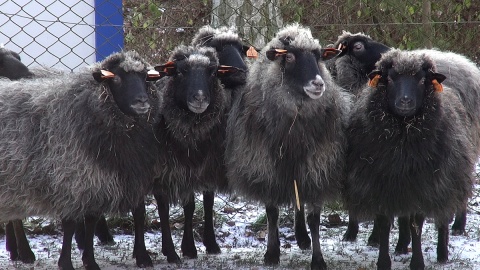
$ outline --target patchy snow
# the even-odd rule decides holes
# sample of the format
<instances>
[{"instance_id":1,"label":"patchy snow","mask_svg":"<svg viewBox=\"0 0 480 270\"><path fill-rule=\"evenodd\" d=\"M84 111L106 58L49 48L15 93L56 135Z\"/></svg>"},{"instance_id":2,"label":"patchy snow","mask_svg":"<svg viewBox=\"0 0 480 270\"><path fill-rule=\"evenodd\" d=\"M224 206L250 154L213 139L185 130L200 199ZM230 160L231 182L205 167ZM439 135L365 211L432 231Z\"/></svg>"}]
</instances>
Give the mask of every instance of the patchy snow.
<instances>
[{"instance_id":1,"label":"patchy snow","mask_svg":"<svg viewBox=\"0 0 480 270\"><path fill-rule=\"evenodd\" d=\"M262 206L219 196L215 199L216 223L221 225L216 228L217 238L223 252L218 255L207 255L202 243L197 241L199 259L183 259L182 264L167 264L166 257L161 254L161 231L151 230L146 234L147 249L151 251L155 269L308 269L311 258L311 250L303 251L298 248L294 239L292 220L292 209L282 209L280 225L281 246L281 261L278 267L267 267L263 265L263 255L266 249L266 229L260 218L265 213ZM477 186L476 192L469 205L466 230L467 236L451 236L449 245L450 259L447 264L437 264L436 259L436 232L432 220L426 220L422 240L426 269L480 269L480 186ZM330 228L324 226L327 222L327 215L333 212L338 213L343 221L348 220L346 212L337 210L327 209L322 217L321 240L322 251L330 269L354 269L359 270L376 269L378 249L366 245L372 226L372 222L361 223L357 242L352 243L340 241L346 229L344 221L342 226ZM37 259L33 265L9 261L9 254L5 249L5 236L0 237L0 269L56 269L62 240L61 234L52 235L27 235ZM121 233L117 230L114 235L116 244L112 246L95 246L95 254L97 262L102 269L138 269L132 256L133 244L133 235ZM394 227L391 234L390 249L393 269L409 269L410 255L394 255L394 249L399 232ZM74 266L78 269L82 269L81 255L75 244L72 255ZM173 228L174 240L178 253L181 257L180 247L182 230ZM181 214L181 209L177 207L171 211L172 215ZM150 216L155 214L155 206L151 204L149 210ZM261 229L253 231L254 224ZM172 227L181 227L180 223Z\"/></svg>"}]
</instances>

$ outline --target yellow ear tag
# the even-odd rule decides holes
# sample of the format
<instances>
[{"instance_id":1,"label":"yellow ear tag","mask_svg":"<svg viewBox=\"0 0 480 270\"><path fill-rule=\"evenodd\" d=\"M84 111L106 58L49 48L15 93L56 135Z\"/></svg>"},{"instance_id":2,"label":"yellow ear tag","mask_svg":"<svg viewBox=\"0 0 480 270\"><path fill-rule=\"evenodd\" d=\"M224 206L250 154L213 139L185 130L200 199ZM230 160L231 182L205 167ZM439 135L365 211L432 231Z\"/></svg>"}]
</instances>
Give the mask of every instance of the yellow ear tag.
<instances>
[{"instance_id":1,"label":"yellow ear tag","mask_svg":"<svg viewBox=\"0 0 480 270\"><path fill-rule=\"evenodd\" d=\"M368 85L371 87L376 88L378 84L378 82L381 77L381 76L382 75L378 74L376 75L371 79L369 80Z\"/></svg>"},{"instance_id":2,"label":"yellow ear tag","mask_svg":"<svg viewBox=\"0 0 480 270\"><path fill-rule=\"evenodd\" d=\"M258 53L256 49L252 46L247 50L246 54L248 58L254 58L254 59L258 58Z\"/></svg>"},{"instance_id":3,"label":"yellow ear tag","mask_svg":"<svg viewBox=\"0 0 480 270\"><path fill-rule=\"evenodd\" d=\"M443 91L443 87L442 84L438 83L439 82L435 79L433 79L432 82L434 89L435 92L441 92Z\"/></svg>"}]
</instances>

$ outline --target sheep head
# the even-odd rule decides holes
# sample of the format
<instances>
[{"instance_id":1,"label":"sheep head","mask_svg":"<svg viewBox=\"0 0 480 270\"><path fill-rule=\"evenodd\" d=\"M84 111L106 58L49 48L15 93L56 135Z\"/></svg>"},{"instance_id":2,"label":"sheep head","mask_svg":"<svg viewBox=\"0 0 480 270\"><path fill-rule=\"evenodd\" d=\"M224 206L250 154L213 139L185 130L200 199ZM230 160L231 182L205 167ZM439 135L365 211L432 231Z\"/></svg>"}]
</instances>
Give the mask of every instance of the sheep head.
<instances>
[{"instance_id":1,"label":"sheep head","mask_svg":"<svg viewBox=\"0 0 480 270\"><path fill-rule=\"evenodd\" d=\"M11 80L17 80L23 78L28 78L33 77L33 74L29 71L28 67L21 62L20 56L16 53L12 51L5 48L0 48L0 77L5 77Z\"/></svg>"},{"instance_id":2,"label":"sheep head","mask_svg":"<svg viewBox=\"0 0 480 270\"><path fill-rule=\"evenodd\" d=\"M392 113L401 117L410 117L415 115L420 111L425 99L434 92L440 92L444 89L441 84L445 79L445 76L437 72L433 61L427 55L410 52L403 52L399 50L394 50L385 54L377 64L378 69L373 71L368 75L370 79L369 86L378 90L385 90L386 97L389 109Z\"/></svg>"},{"instance_id":3,"label":"sheep head","mask_svg":"<svg viewBox=\"0 0 480 270\"><path fill-rule=\"evenodd\" d=\"M382 54L390 50L391 48L385 45L374 40L367 35L360 33L353 34L344 31L342 35L340 35L338 39L333 46L341 51L338 57L349 56L357 60L358 63L361 64L362 70L367 74L371 72L375 68L375 64L380 58Z\"/></svg>"},{"instance_id":4,"label":"sheep head","mask_svg":"<svg viewBox=\"0 0 480 270\"><path fill-rule=\"evenodd\" d=\"M168 63L154 67L161 74L172 77L172 83L174 91L175 100L178 105L184 109L199 114L205 112L210 104L211 96L219 84L218 79L243 71L238 68L232 66L218 65L218 61L214 49L209 47L202 48L196 47L178 46L173 56Z\"/></svg>"},{"instance_id":5,"label":"sheep head","mask_svg":"<svg viewBox=\"0 0 480 270\"><path fill-rule=\"evenodd\" d=\"M92 75L95 80L102 83L107 86L115 102L120 110L127 115L133 116L146 114L150 109L149 95L148 94L151 86L146 81L156 80L160 78L161 74L155 71L147 70L148 65L141 59L137 53L133 52L122 52L111 55L101 62L93 66Z\"/></svg>"},{"instance_id":6,"label":"sheep head","mask_svg":"<svg viewBox=\"0 0 480 270\"><path fill-rule=\"evenodd\" d=\"M287 45L282 48L271 48L266 51L266 57L272 61L280 61L281 68L284 72L285 76L289 78L287 81L291 83L294 86L301 86L300 92L301 91L312 99L317 99L321 97L325 90L324 81L320 74L319 61L324 61L335 57L340 51L333 48L319 48L312 50L307 50L301 49L288 45Z\"/></svg>"},{"instance_id":7,"label":"sheep head","mask_svg":"<svg viewBox=\"0 0 480 270\"><path fill-rule=\"evenodd\" d=\"M257 54L254 47L245 45L234 28L222 27L215 29L209 26L204 26L197 33L192 42L192 46L210 47L214 48L217 52L219 63L223 65L231 66L237 68L239 72L230 76L221 77L221 83L230 88L245 84L246 82L246 77L247 67L245 61L245 57L256 58Z\"/></svg>"}]
</instances>

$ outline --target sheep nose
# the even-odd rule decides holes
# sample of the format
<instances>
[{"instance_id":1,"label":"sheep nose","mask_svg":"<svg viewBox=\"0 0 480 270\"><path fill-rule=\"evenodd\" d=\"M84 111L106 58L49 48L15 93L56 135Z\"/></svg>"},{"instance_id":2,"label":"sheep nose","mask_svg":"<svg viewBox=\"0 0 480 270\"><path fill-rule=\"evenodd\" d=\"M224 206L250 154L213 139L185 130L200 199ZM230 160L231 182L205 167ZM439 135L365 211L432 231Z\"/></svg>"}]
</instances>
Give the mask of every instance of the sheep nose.
<instances>
[{"instance_id":1,"label":"sheep nose","mask_svg":"<svg viewBox=\"0 0 480 270\"><path fill-rule=\"evenodd\" d=\"M203 90L200 90L193 96L196 102L204 102L206 99L206 97Z\"/></svg>"},{"instance_id":2,"label":"sheep nose","mask_svg":"<svg viewBox=\"0 0 480 270\"><path fill-rule=\"evenodd\" d=\"M141 97L137 97L136 100L137 103L144 104L148 102L148 97L144 96L139 96Z\"/></svg>"},{"instance_id":3,"label":"sheep nose","mask_svg":"<svg viewBox=\"0 0 480 270\"><path fill-rule=\"evenodd\" d=\"M324 83L324 81L320 79L316 78L318 79L313 80L312 83L314 85L318 87L323 87Z\"/></svg>"},{"instance_id":4,"label":"sheep nose","mask_svg":"<svg viewBox=\"0 0 480 270\"><path fill-rule=\"evenodd\" d=\"M410 98L406 96L401 98L400 99L400 105L403 107L411 107L411 106L413 102L414 101Z\"/></svg>"}]
</instances>

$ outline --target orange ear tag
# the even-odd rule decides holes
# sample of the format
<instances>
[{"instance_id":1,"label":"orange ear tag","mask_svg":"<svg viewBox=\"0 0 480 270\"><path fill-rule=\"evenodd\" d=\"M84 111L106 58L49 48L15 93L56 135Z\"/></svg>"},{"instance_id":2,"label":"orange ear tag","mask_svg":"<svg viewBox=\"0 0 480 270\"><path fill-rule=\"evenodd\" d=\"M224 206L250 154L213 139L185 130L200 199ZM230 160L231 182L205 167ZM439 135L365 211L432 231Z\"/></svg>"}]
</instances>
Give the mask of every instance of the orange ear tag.
<instances>
[{"instance_id":1,"label":"orange ear tag","mask_svg":"<svg viewBox=\"0 0 480 270\"><path fill-rule=\"evenodd\" d=\"M369 80L368 85L371 87L376 88L378 84L378 82L381 77L381 76L382 75L378 74L376 75L371 79Z\"/></svg>"},{"instance_id":2,"label":"orange ear tag","mask_svg":"<svg viewBox=\"0 0 480 270\"><path fill-rule=\"evenodd\" d=\"M252 46L249 46L251 47L247 50L246 54L248 58L254 58L254 59L258 58L258 53L256 49Z\"/></svg>"},{"instance_id":3,"label":"orange ear tag","mask_svg":"<svg viewBox=\"0 0 480 270\"><path fill-rule=\"evenodd\" d=\"M158 71L154 70L149 70L147 73L147 81L155 80L160 79L162 75Z\"/></svg>"},{"instance_id":4,"label":"orange ear tag","mask_svg":"<svg viewBox=\"0 0 480 270\"><path fill-rule=\"evenodd\" d=\"M111 72L106 70L101 70L101 77L102 79L113 78L115 76L114 73Z\"/></svg>"},{"instance_id":5,"label":"orange ear tag","mask_svg":"<svg viewBox=\"0 0 480 270\"><path fill-rule=\"evenodd\" d=\"M435 79L433 79L432 82L434 89L435 92L441 92L443 91L443 87L442 84L438 83L439 82Z\"/></svg>"}]
</instances>

